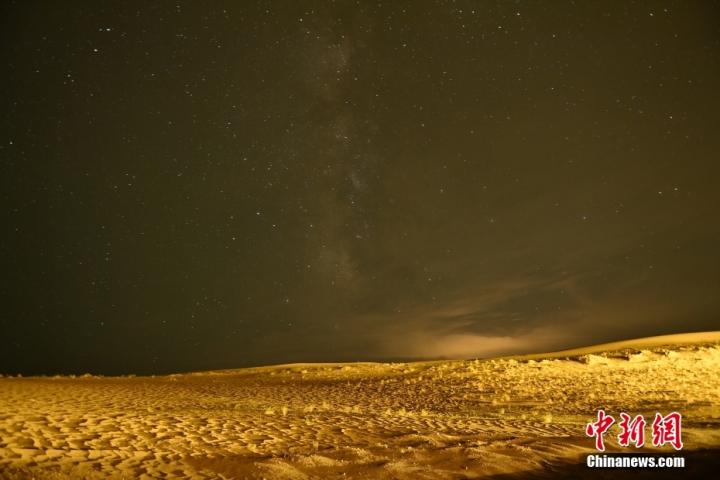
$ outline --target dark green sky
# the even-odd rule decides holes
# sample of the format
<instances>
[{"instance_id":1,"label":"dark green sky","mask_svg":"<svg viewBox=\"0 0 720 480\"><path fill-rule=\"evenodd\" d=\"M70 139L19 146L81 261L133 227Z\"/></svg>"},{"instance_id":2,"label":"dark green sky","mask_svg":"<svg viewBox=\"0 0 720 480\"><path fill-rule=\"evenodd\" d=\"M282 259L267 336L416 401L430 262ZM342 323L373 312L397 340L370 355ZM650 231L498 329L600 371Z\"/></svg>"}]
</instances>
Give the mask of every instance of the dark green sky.
<instances>
[{"instance_id":1,"label":"dark green sky","mask_svg":"<svg viewBox=\"0 0 720 480\"><path fill-rule=\"evenodd\" d=\"M481 355L550 349L653 334L719 329L720 322L720 163L720 10L714 2L149 2L14 2L0 6L2 73L0 152L1 210L0 371L8 373L150 373L286 362Z\"/></svg>"}]
</instances>

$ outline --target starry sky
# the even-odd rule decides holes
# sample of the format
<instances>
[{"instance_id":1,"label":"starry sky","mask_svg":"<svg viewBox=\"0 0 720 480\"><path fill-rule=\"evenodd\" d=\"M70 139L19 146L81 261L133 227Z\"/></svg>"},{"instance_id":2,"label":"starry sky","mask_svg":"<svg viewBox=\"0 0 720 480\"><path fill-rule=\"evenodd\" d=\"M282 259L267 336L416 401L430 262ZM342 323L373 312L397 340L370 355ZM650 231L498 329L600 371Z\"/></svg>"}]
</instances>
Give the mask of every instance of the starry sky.
<instances>
[{"instance_id":1,"label":"starry sky","mask_svg":"<svg viewBox=\"0 0 720 480\"><path fill-rule=\"evenodd\" d=\"M1 2L2 93L0 97L1 266L0 372L31 374L80 373L149 374L291 362L467 357L550 350L632 337L720 329L720 155L720 8L715 2L327 1L217 2Z\"/></svg>"}]
</instances>

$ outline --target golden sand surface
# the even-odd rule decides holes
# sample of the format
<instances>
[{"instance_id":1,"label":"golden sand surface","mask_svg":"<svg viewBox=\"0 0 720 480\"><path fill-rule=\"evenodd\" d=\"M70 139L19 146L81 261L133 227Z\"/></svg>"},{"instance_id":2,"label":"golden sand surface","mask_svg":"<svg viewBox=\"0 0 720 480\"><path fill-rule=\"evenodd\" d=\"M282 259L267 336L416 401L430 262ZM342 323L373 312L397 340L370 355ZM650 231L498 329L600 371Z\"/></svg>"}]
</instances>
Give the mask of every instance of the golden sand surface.
<instances>
[{"instance_id":1,"label":"golden sand surface","mask_svg":"<svg viewBox=\"0 0 720 480\"><path fill-rule=\"evenodd\" d=\"M682 412L684 453L720 448L720 331L651 341L641 340L551 354L478 360L407 363L303 364L150 377L64 377L0 378L0 479L194 478L201 479L323 479L327 478L412 479L522 478L531 473L553 472L557 465L581 462L586 454L595 452L593 440L584 434L586 423L593 421L599 407L618 419L619 413L643 414L650 424L655 413ZM608 451L628 451L618 446L615 429L605 436ZM647 445L638 451L656 451Z\"/></svg>"}]
</instances>

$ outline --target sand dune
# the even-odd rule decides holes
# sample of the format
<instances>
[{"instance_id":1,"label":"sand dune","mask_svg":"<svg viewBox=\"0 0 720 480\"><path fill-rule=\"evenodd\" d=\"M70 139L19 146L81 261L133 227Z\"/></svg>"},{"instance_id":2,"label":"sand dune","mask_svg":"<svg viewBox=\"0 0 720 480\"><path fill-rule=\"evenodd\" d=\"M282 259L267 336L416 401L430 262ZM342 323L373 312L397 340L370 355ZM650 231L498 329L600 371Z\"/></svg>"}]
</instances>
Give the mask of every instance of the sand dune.
<instances>
[{"instance_id":1,"label":"sand dune","mask_svg":"<svg viewBox=\"0 0 720 480\"><path fill-rule=\"evenodd\" d=\"M657 412L682 411L686 453L720 448L720 332L656 337L546 354L482 360L382 364L302 364L153 377L0 378L0 479L140 478L303 479L329 478L450 479L486 477L521 478L529 474L560 473L584 454L594 452L593 441L584 435L584 428L600 407L616 414L622 411L651 417ZM610 434L607 440L609 451L621 451Z\"/></svg>"},{"instance_id":2,"label":"sand dune","mask_svg":"<svg viewBox=\"0 0 720 480\"><path fill-rule=\"evenodd\" d=\"M523 359L544 358L553 358L569 356L575 356L601 352L610 352L625 349L637 349L653 347L701 344L707 344L720 343L720 331L713 331L709 332L696 332L690 333L655 336L600 344L578 348L537 354L521 355L514 356L509 358Z\"/></svg>"}]
</instances>

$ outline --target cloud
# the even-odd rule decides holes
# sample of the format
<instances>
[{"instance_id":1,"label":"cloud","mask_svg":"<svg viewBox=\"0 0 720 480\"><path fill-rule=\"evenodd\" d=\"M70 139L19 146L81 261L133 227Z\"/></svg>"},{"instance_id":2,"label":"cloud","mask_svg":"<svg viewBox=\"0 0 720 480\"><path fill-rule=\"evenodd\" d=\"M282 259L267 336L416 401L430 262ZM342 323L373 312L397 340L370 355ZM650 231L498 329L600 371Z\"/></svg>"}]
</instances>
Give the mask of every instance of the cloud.
<instances>
[{"instance_id":1,"label":"cloud","mask_svg":"<svg viewBox=\"0 0 720 480\"><path fill-rule=\"evenodd\" d=\"M461 334L437 335L417 334L405 339L401 355L413 358L459 358L488 357L509 354L553 350L572 337L568 332L558 328L539 328L523 334L511 336L487 336L469 333Z\"/></svg>"},{"instance_id":2,"label":"cloud","mask_svg":"<svg viewBox=\"0 0 720 480\"><path fill-rule=\"evenodd\" d=\"M453 299L402 311L367 316L357 324L363 324L366 332L372 332L376 347L381 356L400 358L463 358L539 352L584 346L609 341L663 334L707 329L703 324L709 313L691 301L681 302L656 296L627 294L632 282L618 284L616 289L597 297L590 293L596 273L590 272L581 275L565 276L559 272L548 278L527 277L463 293ZM683 323L684 318L688 319L680 331L677 326Z\"/></svg>"}]
</instances>

